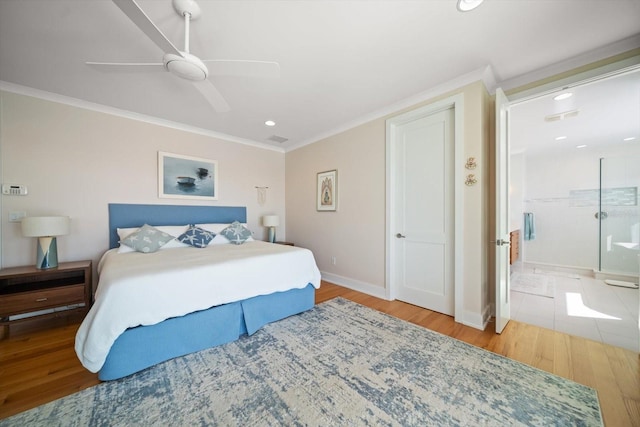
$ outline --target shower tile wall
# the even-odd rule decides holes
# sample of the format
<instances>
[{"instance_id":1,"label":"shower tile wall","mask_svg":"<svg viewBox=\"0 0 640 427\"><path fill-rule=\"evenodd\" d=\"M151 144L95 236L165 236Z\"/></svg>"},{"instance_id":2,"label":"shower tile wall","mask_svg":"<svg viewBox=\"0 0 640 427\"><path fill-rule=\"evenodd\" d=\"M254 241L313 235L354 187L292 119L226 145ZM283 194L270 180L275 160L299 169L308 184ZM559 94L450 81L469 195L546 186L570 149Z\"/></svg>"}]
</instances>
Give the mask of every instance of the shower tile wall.
<instances>
[{"instance_id":1,"label":"shower tile wall","mask_svg":"<svg viewBox=\"0 0 640 427\"><path fill-rule=\"evenodd\" d=\"M576 150L555 153L551 156L542 154L536 155L520 154L512 157L512 167L522 168L516 173L512 173L512 177L523 176L511 182L511 187L518 187L512 193L512 204L522 207L520 212L511 211L512 229L522 228L522 212L533 212L536 231L535 240L522 242L521 258L524 262L591 269L598 269L599 228L598 219L594 216L598 211L598 198L600 182L600 158L617 158L640 157L640 143L623 145L615 145L604 148ZM637 204L637 185L616 185L615 191L609 191L604 195L609 199L613 198L622 210L629 204ZM517 156L523 158L517 162Z\"/></svg>"}]
</instances>

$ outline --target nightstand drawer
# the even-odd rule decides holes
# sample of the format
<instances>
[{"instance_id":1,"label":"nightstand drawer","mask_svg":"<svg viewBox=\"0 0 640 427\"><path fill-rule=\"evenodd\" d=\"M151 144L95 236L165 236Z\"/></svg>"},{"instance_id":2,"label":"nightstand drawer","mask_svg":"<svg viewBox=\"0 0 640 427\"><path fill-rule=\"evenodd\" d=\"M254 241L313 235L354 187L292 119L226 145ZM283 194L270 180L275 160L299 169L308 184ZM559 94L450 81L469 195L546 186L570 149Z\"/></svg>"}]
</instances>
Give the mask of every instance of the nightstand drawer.
<instances>
[{"instance_id":1,"label":"nightstand drawer","mask_svg":"<svg viewBox=\"0 0 640 427\"><path fill-rule=\"evenodd\" d=\"M82 303L85 301L85 284L69 286L58 288L54 288L42 291L27 292L23 293L0 296L0 317L4 317L17 314L66 305Z\"/></svg>"}]
</instances>

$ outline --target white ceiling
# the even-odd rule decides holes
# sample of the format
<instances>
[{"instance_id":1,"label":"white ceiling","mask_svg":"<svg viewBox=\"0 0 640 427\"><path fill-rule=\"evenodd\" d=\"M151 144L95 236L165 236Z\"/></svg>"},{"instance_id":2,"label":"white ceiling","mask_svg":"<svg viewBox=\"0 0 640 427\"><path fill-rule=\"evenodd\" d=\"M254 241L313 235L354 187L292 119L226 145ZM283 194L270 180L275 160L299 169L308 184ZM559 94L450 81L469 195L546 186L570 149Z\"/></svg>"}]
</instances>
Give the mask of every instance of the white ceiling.
<instances>
[{"instance_id":1,"label":"white ceiling","mask_svg":"<svg viewBox=\"0 0 640 427\"><path fill-rule=\"evenodd\" d=\"M285 149L308 143L458 77L490 66L500 83L630 38L637 44L640 39L640 0L488 0L473 12L458 13L455 0L404 1L400 0L276 1L263 0L199 1L203 16L191 24L191 52L203 59L248 59L280 62L281 77L275 80L219 76L211 79L232 107L229 113L216 113L190 83L165 72L139 74L102 72L85 65L85 61L124 62L161 62L163 52L139 30L115 4L107 0L0 0L0 81L39 90L199 128L208 131ZM180 48L184 42L183 21L174 11L170 0L138 0L140 6L170 40ZM289 139L285 144L273 143L266 140L274 134ZM278 123L272 129L263 124L268 118Z\"/></svg>"},{"instance_id":2,"label":"white ceiling","mask_svg":"<svg viewBox=\"0 0 640 427\"><path fill-rule=\"evenodd\" d=\"M530 154L571 153L577 148L600 149L604 146L623 146L633 144L640 144L640 69L623 74L600 80L543 96L518 104L512 105L510 123L510 148L512 153L526 152ZM572 111L578 111L576 116L555 121L547 121L544 117L553 116ZM572 97L557 101L552 98L560 93L571 93ZM567 137L559 141L556 137ZM629 141L624 140L628 138L636 138Z\"/></svg>"}]
</instances>

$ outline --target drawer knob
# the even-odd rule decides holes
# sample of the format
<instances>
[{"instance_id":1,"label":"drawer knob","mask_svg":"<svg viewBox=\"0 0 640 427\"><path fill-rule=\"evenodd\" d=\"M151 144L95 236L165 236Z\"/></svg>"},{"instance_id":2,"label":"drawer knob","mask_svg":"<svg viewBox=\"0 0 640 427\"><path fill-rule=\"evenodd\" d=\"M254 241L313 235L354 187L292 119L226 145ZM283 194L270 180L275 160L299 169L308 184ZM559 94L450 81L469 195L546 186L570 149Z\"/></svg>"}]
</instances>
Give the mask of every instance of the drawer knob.
<instances>
[{"instance_id":1,"label":"drawer knob","mask_svg":"<svg viewBox=\"0 0 640 427\"><path fill-rule=\"evenodd\" d=\"M42 302L47 301L47 298L40 298L36 299L36 302Z\"/></svg>"}]
</instances>

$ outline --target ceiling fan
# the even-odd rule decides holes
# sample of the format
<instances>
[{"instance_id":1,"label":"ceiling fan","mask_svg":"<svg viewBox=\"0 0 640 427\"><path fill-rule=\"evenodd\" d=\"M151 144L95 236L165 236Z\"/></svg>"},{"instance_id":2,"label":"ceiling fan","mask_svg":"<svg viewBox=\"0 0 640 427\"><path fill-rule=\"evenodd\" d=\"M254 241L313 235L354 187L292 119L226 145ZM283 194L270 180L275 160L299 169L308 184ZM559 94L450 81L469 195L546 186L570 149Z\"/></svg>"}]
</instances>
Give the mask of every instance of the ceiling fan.
<instances>
[{"instance_id":1,"label":"ceiling fan","mask_svg":"<svg viewBox=\"0 0 640 427\"><path fill-rule=\"evenodd\" d=\"M162 63L127 63L87 62L85 64L105 70L118 71L150 71L154 69L163 69L179 77L192 81L195 87L207 100L217 112L226 112L231 109L225 99L211 81L207 79L209 75L230 75L275 78L279 77L280 67L278 62L246 60L202 60L189 52L189 35L190 21L198 19L201 15L201 10L195 0L172 0L174 10L185 20L185 42L184 51L178 50L156 26L134 0L112 0L129 18L138 27L161 49L165 52Z\"/></svg>"}]
</instances>

